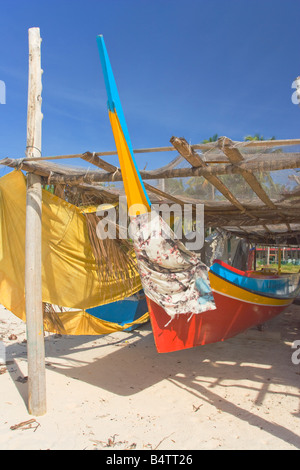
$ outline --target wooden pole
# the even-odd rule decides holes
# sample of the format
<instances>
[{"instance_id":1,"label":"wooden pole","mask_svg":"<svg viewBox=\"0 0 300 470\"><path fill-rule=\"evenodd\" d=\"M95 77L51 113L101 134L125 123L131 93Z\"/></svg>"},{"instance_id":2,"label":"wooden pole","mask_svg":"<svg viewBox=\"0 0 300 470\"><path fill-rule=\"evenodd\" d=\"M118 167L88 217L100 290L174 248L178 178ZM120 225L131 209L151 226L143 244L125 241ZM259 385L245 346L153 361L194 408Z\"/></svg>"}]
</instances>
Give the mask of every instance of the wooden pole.
<instances>
[{"instance_id":1,"label":"wooden pole","mask_svg":"<svg viewBox=\"0 0 300 470\"><path fill-rule=\"evenodd\" d=\"M42 301L41 264L41 238L42 198L41 177L37 175L28 173L27 179L26 220L25 251L25 294L27 334L28 380L28 409L30 414L39 416L46 413L45 357ZM39 28L30 28L29 33L29 72L27 126L27 136L26 157L32 157L41 156L41 125L42 121L41 104L42 81L41 58L41 41Z\"/></svg>"},{"instance_id":2,"label":"wooden pole","mask_svg":"<svg viewBox=\"0 0 300 470\"><path fill-rule=\"evenodd\" d=\"M282 255L281 257L282 251L281 253L281 249L278 245L278 274L282 273L281 272L281 263Z\"/></svg>"},{"instance_id":3,"label":"wooden pole","mask_svg":"<svg viewBox=\"0 0 300 470\"><path fill-rule=\"evenodd\" d=\"M267 252L267 266L269 266L270 262L270 248L268 245Z\"/></svg>"}]
</instances>

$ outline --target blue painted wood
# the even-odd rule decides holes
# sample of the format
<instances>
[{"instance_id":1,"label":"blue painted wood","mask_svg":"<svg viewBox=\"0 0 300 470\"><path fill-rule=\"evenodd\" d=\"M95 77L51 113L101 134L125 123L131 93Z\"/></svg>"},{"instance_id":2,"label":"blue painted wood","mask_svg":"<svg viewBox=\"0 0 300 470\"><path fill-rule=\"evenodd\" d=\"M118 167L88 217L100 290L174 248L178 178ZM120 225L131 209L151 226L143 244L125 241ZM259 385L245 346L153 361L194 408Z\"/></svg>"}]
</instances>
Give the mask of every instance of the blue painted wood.
<instances>
[{"instance_id":1,"label":"blue painted wood","mask_svg":"<svg viewBox=\"0 0 300 470\"><path fill-rule=\"evenodd\" d=\"M227 269L224 265L214 263L210 269L213 273L235 285L250 291L259 293L276 298L289 298L295 291L298 287L298 285L295 281L296 276L281 276L276 278L260 276L262 277L252 277L244 276L235 272L230 269L229 265Z\"/></svg>"}]
</instances>

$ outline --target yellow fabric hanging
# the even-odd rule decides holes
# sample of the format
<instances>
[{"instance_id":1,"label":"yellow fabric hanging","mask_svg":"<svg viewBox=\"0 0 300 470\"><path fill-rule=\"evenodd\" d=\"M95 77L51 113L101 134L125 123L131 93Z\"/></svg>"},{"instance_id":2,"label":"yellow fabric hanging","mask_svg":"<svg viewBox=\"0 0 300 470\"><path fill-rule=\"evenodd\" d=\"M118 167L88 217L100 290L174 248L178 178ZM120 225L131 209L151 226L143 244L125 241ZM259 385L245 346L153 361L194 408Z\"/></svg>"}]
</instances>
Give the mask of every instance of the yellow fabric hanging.
<instances>
[{"instance_id":1,"label":"yellow fabric hanging","mask_svg":"<svg viewBox=\"0 0 300 470\"><path fill-rule=\"evenodd\" d=\"M89 239L87 226L85 217L77 207L48 192L43 190L42 225L42 298L44 302L70 308L78 309L78 312L64 313L60 316L63 322L67 334L98 334L109 333L110 324L113 331L121 330L129 326L121 326L90 317L84 310L123 299L134 294L142 288L140 279L137 269L132 269L128 264L128 271L121 274L124 279L121 283L117 276L100 284L97 272L97 265ZM20 318L25 320L25 290L24 283L25 261L25 228L26 206L26 180L21 171L14 171L0 178L0 303Z\"/></svg>"},{"instance_id":2,"label":"yellow fabric hanging","mask_svg":"<svg viewBox=\"0 0 300 470\"><path fill-rule=\"evenodd\" d=\"M141 317L134 321L121 326L120 324L106 321L102 319L97 318L82 309L81 311L64 312L59 315L59 317L64 327L65 334L72 335L102 335L124 330L146 322L149 320L149 313L147 312ZM57 329L56 325L46 320L44 323L45 330L55 333L61 333L61 330Z\"/></svg>"}]
</instances>

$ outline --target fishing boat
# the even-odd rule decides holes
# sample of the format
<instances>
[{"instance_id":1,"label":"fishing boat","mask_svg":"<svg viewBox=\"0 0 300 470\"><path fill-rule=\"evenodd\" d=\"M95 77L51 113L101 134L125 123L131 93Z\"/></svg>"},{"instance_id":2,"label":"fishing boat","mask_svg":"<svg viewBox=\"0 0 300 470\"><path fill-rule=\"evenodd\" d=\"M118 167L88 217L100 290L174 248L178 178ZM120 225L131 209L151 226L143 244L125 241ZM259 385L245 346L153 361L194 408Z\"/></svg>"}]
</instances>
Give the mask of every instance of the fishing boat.
<instances>
[{"instance_id":1,"label":"fishing boat","mask_svg":"<svg viewBox=\"0 0 300 470\"><path fill-rule=\"evenodd\" d=\"M282 312L296 297L300 291L299 274L292 275L266 274L261 272L243 271L238 270L221 261L216 260L209 269L195 255L190 252L170 234L169 241L153 239L153 233L157 233L149 221L149 214L151 210L151 203L148 197L135 161L126 123L103 37L98 35L97 40L108 98L108 111L121 168L130 215L136 224L133 236L139 271L146 296L157 351L161 353L170 352L221 341L234 336L255 325L261 324ZM139 216L130 210L139 206ZM166 232L167 228L163 225L159 232Z\"/></svg>"},{"instance_id":2,"label":"fishing boat","mask_svg":"<svg viewBox=\"0 0 300 470\"><path fill-rule=\"evenodd\" d=\"M291 304L300 292L300 274L266 275L260 272L242 272L221 261L215 260L209 271L209 280L216 306L216 309L193 315L186 314L177 316L169 323L169 318L164 309L148 298L148 306L157 349L161 353L174 351L226 340L237 335L253 326L261 324L280 314L283 310Z\"/></svg>"}]
</instances>

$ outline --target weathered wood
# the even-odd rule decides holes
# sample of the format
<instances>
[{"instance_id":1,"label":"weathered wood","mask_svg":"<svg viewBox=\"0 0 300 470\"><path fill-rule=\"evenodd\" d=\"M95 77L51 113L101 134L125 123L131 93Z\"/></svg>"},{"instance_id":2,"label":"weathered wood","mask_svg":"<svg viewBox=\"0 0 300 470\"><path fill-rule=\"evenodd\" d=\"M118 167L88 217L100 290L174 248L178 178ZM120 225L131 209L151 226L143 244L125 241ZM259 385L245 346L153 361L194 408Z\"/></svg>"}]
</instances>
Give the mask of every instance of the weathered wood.
<instances>
[{"instance_id":1,"label":"weathered wood","mask_svg":"<svg viewBox=\"0 0 300 470\"><path fill-rule=\"evenodd\" d=\"M241 227L254 227L259 226L263 227L266 232L270 231L265 227L267 223L269 227L277 226L283 223L281 219L264 218L256 219L256 220L249 218L242 218L237 215L232 217L219 215L218 218L209 214L205 211L204 212L205 225L217 228L221 226ZM299 222L295 219L290 222L295 223ZM293 233L288 231L287 231L284 233ZM272 228L272 234L274 231ZM281 233L283 233L281 228Z\"/></svg>"},{"instance_id":2,"label":"weathered wood","mask_svg":"<svg viewBox=\"0 0 300 470\"><path fill-rule=\"evenodd\" d=\"M41 177L29 172L27 179L26 220L25 251L25 292L27 339L28 371L28 405L29 413L38 416L46 414L45 357L42 300L42 288L41 277L42 273L41 250L41 234L42 200ZM27 131L27 140L26 153L27 157L33 157L41 154L41 124L42 120L41 105L42 82L41 77L41 52L40 47L41 41L39 28L30 28L29 33L29 73L28 96Z\"/></svg>"},{"instance_id":3,"label":"weathered wood","mask_svg":"<svg viewBox=\"0 0 300 470\"><path fill-rule=\"evenodd\" d=\"M120 169L109 163L104 161L98 156L94 153L93 155L91 152L86 152L80 157L87 162L91 163L99 168L111 173L115 173L120 172L121 175L121 173Z\"/></svg>"},{"instance_id":4,"label":"weathered wood","mask_svg":"<svg viewBox=\"0 0 300 470\"><path fill-rule=\"evenodd\" d=\"M295 228L291 229L291 224L297 224L300 219L300 193L298 188L290 193L281 194L275 199L269 197L253 173L257 172L266 172L296 168L300 168L300 153L284 152L280 149L269 153L266 148L300 144L300 139L273 141L235 142L223 137L218 142L189 146L186 142L188 151L184 155L180 155L163 167L151 171L140 170L142 180L163 180L169 178L204 177L226 197L228 202L221 200L200 200L189 198L185 194L173 196L145 182L146 190L152 193L151 200L157 202L175 202L181 205L191 203L194 209L197 203L205 204L205 217L206 225L213 227L236 226L240 233L246 232L244 226L253 227L253 231L249 232L253 240L255 235L256 226L261 225L268 240L274 240L281 233L273 233L273 228L278 224L285 224L289 233L285 235L291 240L295 240ZM63 194L63 189L67 184L69 192L72 186L81 191L89 190L98 193L102 197L112 197L109 191L105 196L101 183L115 181L122 181L121 171L115 166L101 159L105 155L115 155L117 152L105 152L97 153L85 152L85 154L53 157L47 158L53 159L74 158L79 157L106 171L63 166L47 161L37 153L29 158L21 159L3 159L0 164L27 171L43 177L43 182L48 184L61 185L59 190ZM227 174L232 175L241 174L250 186L258 198L250 200L244 199L237 200L235 196L231 193L229 185L225 186L218 176ZM172 148L140 149L134 153L173 150L178 150L173 146ZM187 168L176 168L183 157L194 166ZM227 160L220 155L220 149L226 154ZM199 148L205 152L200 155L195 150ZM259 243L260 234L254 239ZM268 226L272 226L272 232L268 230ZM114 198L119 197L115 191ZM289 203L291 196L293 201Z\"/></svg>"},{"instance_id":5,"label":"weathered wood","mask_svg":"<svg viewBox=\"0 0 300 470\"><path fill-rule=\"evenodd\" d=\"M246 235L243 231L233 230L226 228L227 233L231 235L246 239L247 240L252 243L274 246L274 245L286 247L287 246L300 246L300 232L295 232L295 230L292 234L284 233L276 233L272 234L266 233L259 233L252 231Z\"/></svg>"},{"instance_id":6,"label":"weathered wood","mask_svg":"<svg viewBox=\"0 0 300 470\"><path fill-rule=\"evenodd\" d=\"M196 168L201 167L205 167L208 165L204 162L203 162L200 156L184 138L178 138L174 136L172 136L170 140L170 141L174 147L191 165L191 166Z\"/></svg>"},{"instance_id":7,"label":"weathered wood","mask_svg":"<svg viewBox=\"0 0 300 470\"><path fill-rule=\"evenodd\" d=\"M240 174L242 170L251 171L276 171L280 170L300 168L300 153L295 154L265 154L263 158L257 157L245 160L238 164L224 163L212 166L209 164L205 167L193 168L169 168L169 165L155 170L139 170L143 180L191 177L211 175ZM14 168L20 168L26 171L35 173L41 176L49 177L49 184L71 184L94 183L117 181L121 181L123 177L119 174L114 176L113 173L104 171L88 171L85 169L76 169L69 167L67 171L59 165L52 163L48 163L35 161L31 162L20 159L5 158L0 161L0 164Z\"/></svg>"},{"instance_id":8,"label":"weathered wood","mask_svg":"<svg viewBox=\"0 0 300 470\"><path fill-rule=\"evenodd\" d=\"M266 224L272 225L281 223L283 221L278 216L277 207L274 205L271 210L263 204L259 209L255 204L253 209L248 205L243 212L238 211L235 209L231 210L227 203L227 210L224 206L220 211L213 210L210 206L214 203L210 201L205 210L205 225L213 227L219 227L229 225L235 225L239 227L240 231L247 233L240 225L244 225L250 227L258 224L258 213L261 218L259 222L269 234L272 234ZM169 194L147 183L144 183L146 191L155 194L166 201L170 201L183 207L186 204L191 203L193 212L196 208L197 201L191 202L185 196L183 199ZM99 163L98 159L94 159L92 153L88 157L88 161L102 168L102 161ZM103 167L112 172L116 172L118 168L111 164L106 165L105 161ZM297 216L293 219L292 215L296 212L294 207L293 210L286 213L286 218L289 217L294 221L299 221ZM219 208L219 206L223 204L219 201L215 203L214 202L215 208ZM230 219L228 220L229 213L232 214ZM227 217L224 216L226 212Z\"/></svg>"},{"instance_id":9,"label":"weathered wood","mask_svg":"<svg viewBox=\"0 0 300 470\"><path fill-rule=\"evenodd\" d=\"M300 219L300 207L298 201L293 201L292 205L284 199L277 201L273 201L276 205L276 210L271 208L265 205L259 200L242 201L243 205L251 215L264 218L269 217L278 220L278 213L275 211L279 210L285 214L285 221L290 221L294 218ZM197 204L197 202L205 204L205 212L216 218L223 215L229 218L239 213L234 207L225 201L217 200L213 201L197 200L190 198L185 195L176 195L176 199ZM65 173L60 175L56 172L60 171L63 173L60 166L53 164L49 167L46 167L40 163L34 162L32 166L29 162L22 166L22 170L37 171L47 178L46 182L51 183L59 181L62 186L69 182L69 176L65 176ZM89 184L93 178L89 178L90 175L96 175L94 180L98 180L99 173L102 180L102 175L108 175L108 173L98 171L93 173L90 169L87 175L83 170L76 170L71 183L80 188L88 187L91 190L103 192L103 188L95 186ZM149 179L157 179L157 175L155 172L155 177L149 172L140 172ZM8 165L16 168L20 167L16 161L10 160ZM158 194L157 189L155 189L156 193L161 197L171 200L165 192ZM113 197L118 197L115 193ZM116 166L111 169L115 170ZM106 182L108 178L104 178Z\"/></svg>"},{"instance_id":10,"label":"weathered wood","mask_svg":"<svg viewBox=\"0 0 300 470\"><path fill-rule=\"evenodd\" d=\"M178 138L173 136L170 140L172 144L181 155L195 168L207 168L207 163L202 161L200 157L184 138ZM219 191L223 194L226 199L227 199L242 212L245 212L245 208L243 206L228 189L224 184L217 176L210 174L206 174L204 177Z\"/></svg>"},{"instance_id":11,"label":"weathered wood","mask_svg":"<svg viewBox=\"0 0 300 470\"><path fill-rule=\"evenodd\" d=\"M266 227L266 223L271 224L277 224L281 222L281 220L278 216L277 208L274 203L273 211L271 211L263 205L259 208L254 203L254 208L250 208L253 203L247 206L246 212L237 212L236 209L230 211L230 205L225 206L221 201L214 202L210 201L205 205L205 221L207 226L219 227L226 224L239 226L241 224L248 226L253 226L257 224L258 216L262 217L261 223L269 233L271 231ZM193 212L194 210L195 212L197 203L205 203L197 200L192 201L185 197L182 198L171 195L160 189L146 183L144 183L145 189L149 192L158 196L166 202L170 201L183 207L186 204L191 204ZM286 209L286 219L288 218L294 221L298 221L298 216L294 217L297 210L294 206L292 210ZM117 168L116 166L109 164L110 165L108 169L112 172L116 172ZM92 159L89 161L99 167L99 162ZM227 217L230 213L232 218L228 221L224 216L226 213ZM221 209L216 211L216 209L220 209L220 206L224 206ZM177 161L174 161L174 165L176 165ZM239 227L241 231L245 230ZM290 229L288 222L287 225L289 229ZM211 207L215 205L215 209ZM219 218L223 216L222 220ZM298 209L299 214L300 214L300 210Z\"/></svg>"},{"instance_id":12,"label":"weathered wood","mask_svg":"<svg viewBox=\"0 0 300 470\"><path fill-rule=\"evenodd\" d=\"M242 142L233 141L234 145L239 147L239 149L256 148L263 147L268 148L293 145L300 145L300 139L287 139L283 140L250 141ZM218 142L210 142L212 143L200 144L195 144L190 146L195 150L201 150L207 153L206 158L217 157L210 152L218 147ZM135 154L173 151L176 149L172 146L167 146L165 147L146 148L138 149L134 149L133 152ZM54 160L69 159L82 158L82 154L68 154L66 155L51 156L41 157L35 157L32 159L36 161L43 160ZM99 157L108 156L112 156L117 155L117 151L106 151L102 152L95 152L94 155ZM227 137L221 137L221 139L226 138ZM24 161L28 161L25 158Z\"/></svg>"},{"instance_id":13,"label":"weathered wood","mask_svg":"<svg viewBox=\"0 0 300 470\"><path fill-rule=\"evenodd\" d=\"M273 209L277 210L283 221L285 220L286 216L284 213L280 212L274 203L269 197L257 179L254 174L249 171L245 170L241 170L241 174L246 182L248 183L251 188L264 204ZM218 140L219 147L228 158L231 163L237 164L244 160L244 158L238 149L230 139L226 137L223 137ZM286 223L287 229L290 230L289 223ZM268 227L265 226L265 227L268 232Z\"/></svg>"},{"instance_id":14,"label":"weathered wood","mask_svg":"<svg viewBox=\"0 0 300 470\"><path fill-rule=\"evenodd\" d=\"M279 156L275 157L269 154L263 161L251 159L251 161L246 160L238 165L224 164L195 168L181 168L150 170L141 170L140 173L143 180L177 178L200 176L206 177L210 175L239 174L241 169L244 170L255 171L259 169L259 171L274 171L295 168L300 168L300 153L297 157ZM54 184L61 183L74 184L84 182L100 182L121 181L122 177L117 174L114 178L112 173L104 172L90 172L87 174L83 170L80 175L72 175L70 170L69 175L58 176L60 175L52 175L50 181Z\"/></svg>"},{"instance_id":15,"label":"weathered wood","mask_svg":"<svg viewBox=\"0 0 300 470\"><path fill-rule=\"evenodd\" d=\"M96 156L88 152L86 152L82 158L87 161L107 171L113 172L115 175L119 170L120 172L119 168L100 159ZM157 195L182 206L184 206L185 202L153 186L148 184L149 183L144 183L145 189ZM180 159L176 158L172 165L177 165Z\"/></svg>"},{"instance_id":16,"label":"weathered wood","mask_svg":"<svg viewBox=\"0 0 300 470\"><path fill-rule=\"evenodd\" d=\"M235 145L236 144L240 144L241 147L267 147L269 148L283 146L289 146L300 145L300 139L281 139L277 140L273 140L255 141L251 141L239 142L233 141Z\"/></svg>"}]
</instances>

